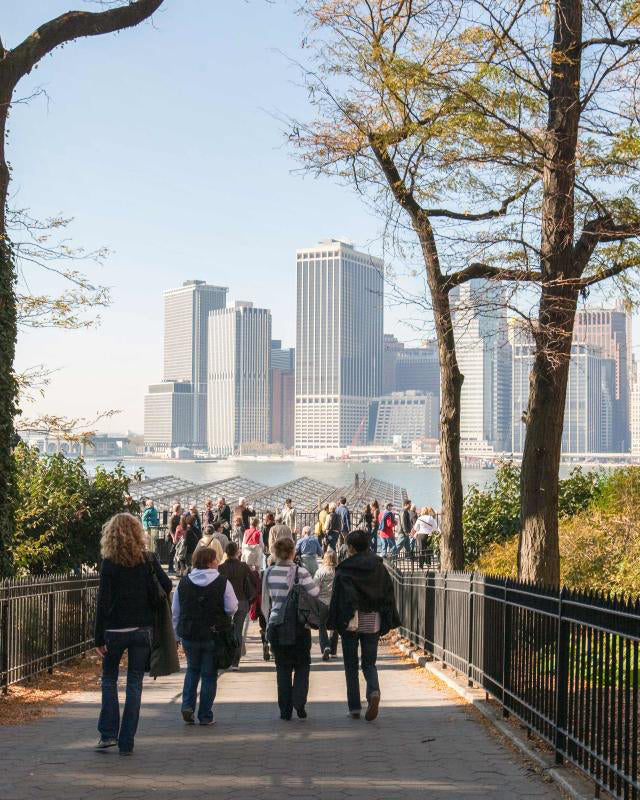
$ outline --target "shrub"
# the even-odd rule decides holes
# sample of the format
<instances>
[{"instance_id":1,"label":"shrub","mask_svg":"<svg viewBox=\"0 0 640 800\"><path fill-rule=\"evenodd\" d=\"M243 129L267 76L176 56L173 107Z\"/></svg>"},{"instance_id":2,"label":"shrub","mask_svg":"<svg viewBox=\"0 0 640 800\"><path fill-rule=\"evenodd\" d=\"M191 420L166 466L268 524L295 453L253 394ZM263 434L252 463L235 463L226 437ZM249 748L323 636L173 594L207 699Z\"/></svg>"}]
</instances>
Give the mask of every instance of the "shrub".
<instances>
[{"instance_id":1,"label":"shrub","mask_svg":"<svg viewBox=\"0 0 640 800\"><path fill-rule=\"evenodd\" d=\"M491 545L503 543L520 531L520 468L511 462L503 462L497 470L495 482L484 490L472 485L468 490L464 502L463 517L465 552L465 563L469 566L474 566ZM566 519L587 508L601 496L607 480L603 472L586 472L579 467L571 470L570 474L559 482L559 519Z\"/></svg>"},{"instance_id":2,"label":"shrub","mask_svg":"<svg viewBox=\"0 0 640 800\"><path fill-rule=\"evenodd\" d=\"M561 567L561 583L570 588L590 588L607 592L640 594L640 469L636 467L615 470L606 478L600 477L592 504L585 510L561 520L559 532ZM518 537L513 535L509 540L493 544L478 559L474 568L487 573L513 577L516 573Z\"/></svg>"},{"instance_id":3,"label":"shrub","mask_svg":"<svg viewBox=\"0 0 640 800\"><path fill-rule=\"evenodd\" d=\"M111 472L98 465L94 476L89 475L83 458L68 459L62 454L46 455L20 444L14 452L17 503L12 550L14 565L17 570L34 574L50 574L80 569L84 566L96 566L99 559L99 544L101 528L110 516L125 509L125 497L128 493L129 477L120 463ZM134 502L127 510L138 511L138 506Z\"/></svg>"}]
</instances>

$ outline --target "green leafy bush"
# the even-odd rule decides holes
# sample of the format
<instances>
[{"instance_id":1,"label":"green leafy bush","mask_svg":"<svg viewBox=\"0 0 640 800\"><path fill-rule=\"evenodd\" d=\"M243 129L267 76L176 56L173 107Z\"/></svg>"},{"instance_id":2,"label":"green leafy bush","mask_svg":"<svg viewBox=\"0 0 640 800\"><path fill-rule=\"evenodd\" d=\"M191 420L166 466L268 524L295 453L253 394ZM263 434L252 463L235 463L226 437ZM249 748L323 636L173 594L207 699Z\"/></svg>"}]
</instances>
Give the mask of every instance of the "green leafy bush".
<instances>
[{"instance_id":1,"label":"green leafy bush","mask_svg":"<svg viewBox=\"0 0 640 800\"><path fill-rule=\"evenodd\" d=\"M497 470L495 482L483 490L474 485L469 488L464 500L463 516L465 551L465 563L469 566L475 565L483 553L494 544L505 542L520 531L520 467L509 461L502 463ZM568 476L559 482L559 519L566 519L587 508L601 496L607 479L602 472L585 472L579 467L572 470Z\"/></svg>"},{"instance_id":2,"label":"green leafy bush","mask_svg":"<svg viewBox=\"0 0 640 800\"><path fill-rule=\"evenodd\" d=\"M125 497L128 493L129 477L120 463L111 472L98 465L95 475L89 475L83 458L70 459L61 454L46 455L20 444L14 454L17 503L12 550L14 566L18 571L39 574L59 573L96 565L99 558L99 544L101 528L110 516L125 509ZM127 510L138 511L138 505L134 503Z\"/></svg>"},{"instance_id":3,"label":"green leafy bush","mask_svg":"<svg viewBox=\"0 0 640 800\"><path fill-rule=\"evenodd\" d=\"M561 518L559 532L561 583L570 588L590 588L607 592L640 594L640 468L630 467L616 470L605 477L601 475L593 484L594 490L592 502L586 508L571 516ZM475 568L486 573L512 577L516 575L518 535L506 540L494 543L483 552L475 564Z\"/></svg>"}]
</instances>

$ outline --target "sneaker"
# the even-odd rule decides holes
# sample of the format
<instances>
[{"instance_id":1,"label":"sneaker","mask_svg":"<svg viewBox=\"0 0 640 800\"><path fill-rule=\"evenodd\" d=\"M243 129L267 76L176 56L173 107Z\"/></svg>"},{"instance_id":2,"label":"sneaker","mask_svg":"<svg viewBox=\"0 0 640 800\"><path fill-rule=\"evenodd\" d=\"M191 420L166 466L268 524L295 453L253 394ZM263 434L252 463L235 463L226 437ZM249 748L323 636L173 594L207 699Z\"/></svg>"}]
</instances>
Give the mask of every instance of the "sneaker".
<instances>
[{"instance_id":1,"label":"sneaker","mask_svg":"<svg viewBox=\"0 0 640 800\"><path fill-rule=\"evenodd\" d=\"M324 649L322 657L324 661L329 661L331 656L330 647L329 649L328 647Z\"/></svg>"},{"instance_id":2,"label":"sneaker","mask_svg":"<svg viewBox=\"0 0 640 800\"><path fill-rule=\"evenodd\" d=\"M361 712L358 710L353 710L355 711L350 711L349 710L348 715L351 719L358 720L361 718Z\"/></svg>"},{"instance_id":3,"label":"sneaker","mask_svg":"<svg viewBox=\"0 0 640 800\"><path fill-rule=\"evenodd\" d=\"M234 665L232 666L231 667L231 671L238 672L240 668L239 667L238 665Z\"/></svg>"},{"instance_id":4,"label":"sneaker","mask_svg":"<svg viewBox=\"0 0 640 800\"><path fill-rule=\"evenodd\" d=\"M268 643L264 643L263 646L263 657L264 661L270 661L270 651Z\"/></svg>"},{"instance_id":5,"label":"sneaker","mask_svg":"<svg viewBox=\"0 0 640 800\"><path fill-rule=\"evenodd\" d=\"M189 725L194 725L195 723L194 717L194 713L193 709L188 708L184 708L181 712L182 713L182 717L185 723Z\"/></svg>"},{"instance_id":6,"label":"sneaker","mask_svg":"<svg viewBox=\"0 0 640 800\"><path fill-rule=\"evenodd\" d=\"M101 738L95 746L95 750L103 750L117 745L117 738Z\"/></svg>"},{"instance_id":7,"label":"sneaker","mask_svg":"<svg viewBox=\"0 0 640 800\"><path fill-rule=\"evenodd\" d=\"M365 720L370 721L375 720L378 715L379 706L381 697L379 691L373 691L368 701L368 706L367 710L365 714Z\"/></svg>"},{"instance_id":8,"label":"sneaker","mask_svg":"<svg viewBox=\"0 0 640 800\"><path fill-rule=\"evenodd\" d=\"M298 718L302 719L306 719L308 715L304 706L296 707L296 711Z\"/></svg>"},{"instance_id":9,"label":"sneaker","mask_svg":"<svg viewBox=\"0 0 640 800\"><path fill-rule=\"evenodd\" d=\"M119 750L119 755L122 756L131 756L133 753L133 751L131 750Z\"/></svg>"}]
</instances>

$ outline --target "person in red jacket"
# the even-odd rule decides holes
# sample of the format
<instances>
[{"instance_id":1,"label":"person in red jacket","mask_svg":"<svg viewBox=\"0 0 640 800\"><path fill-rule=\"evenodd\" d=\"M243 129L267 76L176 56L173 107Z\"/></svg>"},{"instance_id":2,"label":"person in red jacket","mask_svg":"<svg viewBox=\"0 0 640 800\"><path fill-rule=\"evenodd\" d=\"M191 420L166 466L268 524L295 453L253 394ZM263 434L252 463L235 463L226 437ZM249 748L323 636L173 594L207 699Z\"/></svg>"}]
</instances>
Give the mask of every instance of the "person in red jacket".
<instances>
[{"instance_id":1,"label":"person in red jacket","mask_svg":"<svg viewBox=\"0 0 640 800\"><path fill-rule=\"evenodd\" d=\"M397 547L395 541L395 516L393 512L393 507L392 503L387 503L385 511L381 511L379 515L379 531L383 546L383 557L387 557L390 552L395 556L397 553Z\"/></svg>"}]
</instances>

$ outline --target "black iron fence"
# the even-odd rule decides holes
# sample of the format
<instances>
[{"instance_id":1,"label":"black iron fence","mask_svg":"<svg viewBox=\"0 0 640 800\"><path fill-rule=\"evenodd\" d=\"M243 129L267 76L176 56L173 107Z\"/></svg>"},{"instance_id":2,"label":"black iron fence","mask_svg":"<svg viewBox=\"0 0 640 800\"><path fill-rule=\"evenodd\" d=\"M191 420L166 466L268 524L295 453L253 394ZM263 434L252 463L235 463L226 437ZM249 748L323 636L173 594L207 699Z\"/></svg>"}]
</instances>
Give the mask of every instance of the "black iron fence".
<instances>
[{"instance_id":1,"label":"black iron fence","mask_svg":"<svg viewBox=\"0 0 640 800\"><path fill-rule=\"evenodd\" d=\"M5 694L10 685L46 670L51 671L54 666L83 653L92 646L97 592L99 579L96 573L79 576L62 576L32 577L0 581L0 685Z\"/></svg>"},{"instance_id":2,"label":"black iron fence","mask_svg":"<svg viewBox=\"0 0 640 800\"><path fill-rule=\"evenodd\" d=\"M485 690L501 703L504 715L514 714L554 748L557 764L566 759L585 771L595 782L597 797L601 788L625 800L639 799L638 753L640 602L566 590L558 592L527 584L466 573L421 572L413 569L407 561L400 564L388 563L402 620L401 634Z\"/></svg>"}]
</instances>

